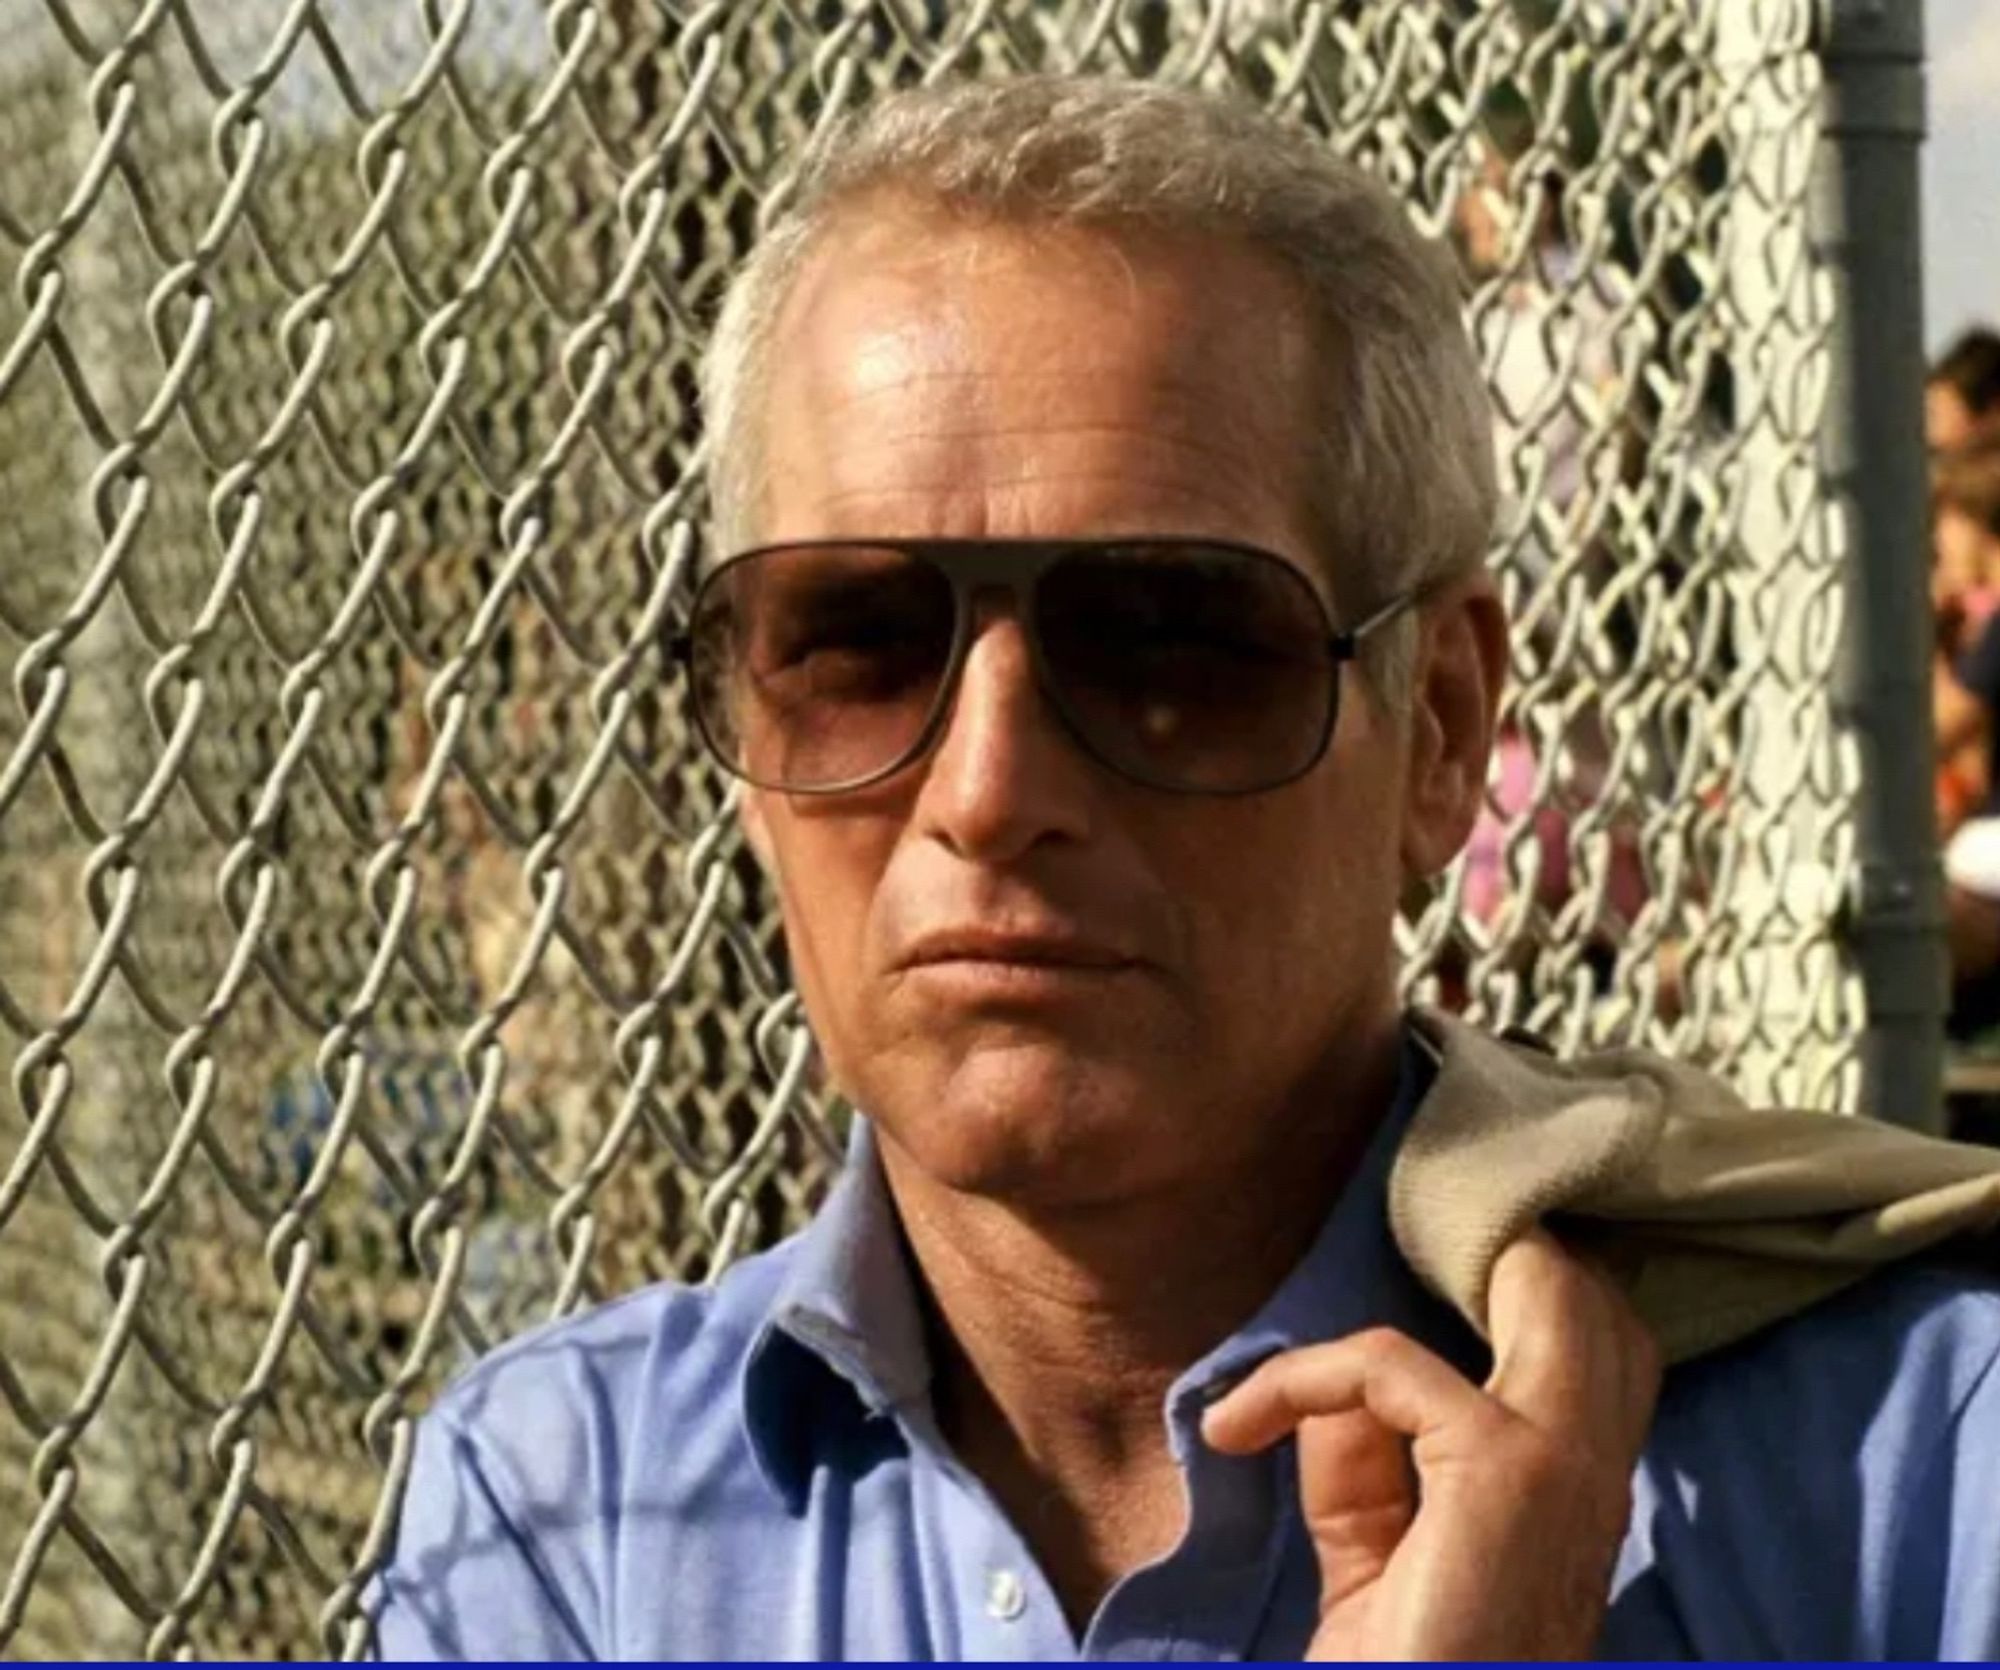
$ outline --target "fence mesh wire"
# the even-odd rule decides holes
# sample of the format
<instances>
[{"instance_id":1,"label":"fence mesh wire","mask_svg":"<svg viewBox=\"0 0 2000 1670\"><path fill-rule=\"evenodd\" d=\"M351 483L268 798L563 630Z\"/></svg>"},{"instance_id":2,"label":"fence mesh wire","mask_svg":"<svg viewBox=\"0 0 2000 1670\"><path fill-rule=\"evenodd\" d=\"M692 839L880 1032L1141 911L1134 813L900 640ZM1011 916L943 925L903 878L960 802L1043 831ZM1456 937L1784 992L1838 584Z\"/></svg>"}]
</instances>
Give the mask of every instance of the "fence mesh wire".
<instances>
[{"instance_id":1,"label":"fence mesh wire","mask_svg":"<svg viewBox=\"0 0 2000 1670\"><path fill-rule=\"evenodd\" d=\"M1508 507L1492 553L1519 628L1502 753L1473 853L1403 921L1408 991L1578 1046L1634 1039L1715 1063L1755 1094L1834 1106L1850 1091L1857 998L1836 934L1854 776L1829 703L1841 551L1812 451L1830 319L1804 230L1818 91L1807 0L710 0L0 0L0 233L14 275L0 312L0 972L0 1620L12 1655L359 1653L367 1640L358 1598L390 1535L415 1415L455 1367L522 1326L653 1278L696 1280L803 1221L837 1158L839 1108L816 1101L776 924L655 644L705 536L692 363L723 286L802 146L830 116L897 83L1072 67L1239 89L1375 168L1468 263L1468 315L1494 387Z\"/></svg>"}]
</instances>

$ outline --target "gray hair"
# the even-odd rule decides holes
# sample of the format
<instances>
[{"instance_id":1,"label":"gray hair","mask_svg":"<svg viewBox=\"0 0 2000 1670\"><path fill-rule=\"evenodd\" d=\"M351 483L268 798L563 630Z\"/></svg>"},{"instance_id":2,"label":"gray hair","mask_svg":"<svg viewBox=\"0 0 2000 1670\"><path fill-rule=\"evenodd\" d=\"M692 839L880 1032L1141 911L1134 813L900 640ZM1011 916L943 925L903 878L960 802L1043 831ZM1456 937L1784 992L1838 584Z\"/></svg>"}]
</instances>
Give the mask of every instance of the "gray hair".
<instances>
[{"instance_id":1,"label":"gray hair","mask_svg":"<svg viewBox=\"0 0 2000 1670\"><path fill-rule=\"evenodd\" d=\"M712 438L711 488L718 536L725 549L752 542L764 491L761 438L772 335L793 283L826 227L846 208L886 192L1011 221L1104 228L1143 227L1240 239L1295 276L1306 294L1322 366L1306 500L1338 607L1350 621L1395 595L1464 575L1482 560L1496 510L1493 427L1483 379L1461 320L1458 269L1446 251L1422 237L1391 193L1324 143L1244 103L1144 82L1048 75L902 91L842 120L805 159L789 198L732 282L702 364L702 399ZM1401 707L1414 631L1406 622L1377 635L1365 663L1380 695Z\"/></svg>"}]
</instances>

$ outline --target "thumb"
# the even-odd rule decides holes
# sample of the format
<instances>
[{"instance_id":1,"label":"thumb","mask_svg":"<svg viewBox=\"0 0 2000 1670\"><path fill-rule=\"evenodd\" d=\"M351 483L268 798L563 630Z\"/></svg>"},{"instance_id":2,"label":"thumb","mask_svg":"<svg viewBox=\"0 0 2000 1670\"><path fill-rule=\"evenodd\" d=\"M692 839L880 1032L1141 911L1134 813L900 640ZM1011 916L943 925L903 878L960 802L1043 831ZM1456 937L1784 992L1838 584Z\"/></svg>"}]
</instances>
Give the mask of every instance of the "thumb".
<instances>
[{"instance_id":1,"label":"thumb","mask_svg":"<svg viewBox=\"0 0 2000 1670\"><path fill-rule=\"evenodd\" d=\"M1298 1428L1298 1457L1301 1511L1320 1566L1322 1614L1379 1579L1411 1525L1418 1506L1406 1439L1363 1408L1310 1418Z\"/></svg>"}]
</instances>

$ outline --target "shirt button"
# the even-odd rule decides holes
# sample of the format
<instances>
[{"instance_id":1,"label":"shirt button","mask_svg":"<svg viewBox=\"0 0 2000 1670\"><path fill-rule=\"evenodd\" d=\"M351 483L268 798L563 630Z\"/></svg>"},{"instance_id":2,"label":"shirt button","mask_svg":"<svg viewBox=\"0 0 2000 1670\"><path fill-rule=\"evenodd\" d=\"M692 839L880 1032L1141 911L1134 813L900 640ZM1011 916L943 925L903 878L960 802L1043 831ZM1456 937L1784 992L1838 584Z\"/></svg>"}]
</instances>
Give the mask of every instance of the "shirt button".
<instances>
[{"instance_id":1,"label":"shirt button","mask_svg":"<svg viewBox=\"0 0 2000 1670\"><path fill-rule=\"evenodd\" d=\"M1010 1569L1001 1568L991 1572L987 1585L986 1608L990 1617L999 1622L1011 1622L1020 1617L1026 1606L1027 1599L1025 1586L1018 1574Z\"/></svg>"}]
</instances>

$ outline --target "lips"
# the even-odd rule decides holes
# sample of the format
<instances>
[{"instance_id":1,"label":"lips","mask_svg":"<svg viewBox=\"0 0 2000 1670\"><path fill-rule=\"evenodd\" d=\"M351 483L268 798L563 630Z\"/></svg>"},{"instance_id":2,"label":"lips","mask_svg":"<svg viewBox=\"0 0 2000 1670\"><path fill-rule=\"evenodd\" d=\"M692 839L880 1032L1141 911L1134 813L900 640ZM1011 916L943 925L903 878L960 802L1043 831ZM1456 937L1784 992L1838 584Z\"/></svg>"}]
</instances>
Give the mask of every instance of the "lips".
<instances>
[{"instance_id":1,"label":"lips","mask_svg":"<svg viewBox=\"0 0 2000 1670\"><path fill-rule=\"evenodd\" d=\"M937 931L922 936L902 959L904 968L917 968L953 963L974 963L1021 967L1110 971L1130 966L1137 960L1116 947L1080 935L1042 931L1020 932L977 927Z\"/></svg>"}]
</instances>

